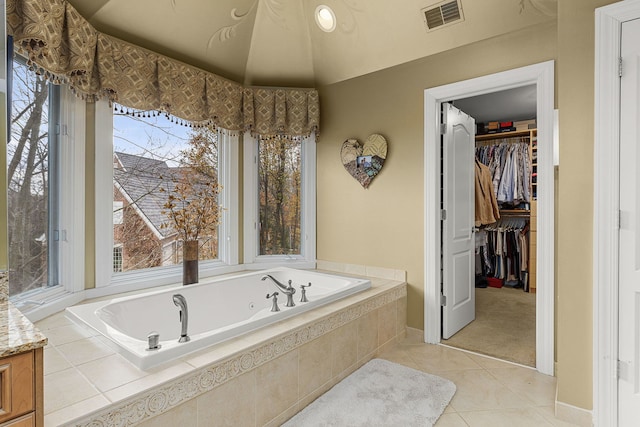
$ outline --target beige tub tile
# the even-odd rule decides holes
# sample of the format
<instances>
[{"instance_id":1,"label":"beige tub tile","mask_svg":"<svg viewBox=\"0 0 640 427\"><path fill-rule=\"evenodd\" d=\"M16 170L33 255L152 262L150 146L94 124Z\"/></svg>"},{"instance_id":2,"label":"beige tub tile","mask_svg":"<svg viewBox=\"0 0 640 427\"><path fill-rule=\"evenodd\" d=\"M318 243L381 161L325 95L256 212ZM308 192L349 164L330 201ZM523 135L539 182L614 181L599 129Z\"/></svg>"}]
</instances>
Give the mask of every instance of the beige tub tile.
<instances>
[{"instance_id":1,"label":"beige tub tile","mask_svg":"<svg viewBox=\"0 0 640 427\"><path fill-rule=\"evenodd\" d=\"M75 341L91 337L93 336L92 332L87 329L74 324L69 324L69 325L57 327L52 329L47 330L45 335L48 339L50 345L57 346L63 345Z\"/></svg>"},{"instance_id":2,"label":"beige tub tile","mask_svg":"<svg viewBox=\"0 0 640 427\"><path fill-rule=\"evenodd\" d=\"M197 398L197 404L198 426L202 427L215 425L223 427L226 426L232 427L241 426L254 426L256 417L256 375L255 370L236 377L236 378L202 395Z\"/></svg>"},{"instance_id":3,"label":"beige tub tile","mask_svg":"<svg viewBox=\"0 0 640 427\"><path fill-rule=\"evenodd\" d=\"M105 396L112 402L116 402L125 399L134 395L141 391L146 390L177 378L193 371L193 367L185 363L176 363L166 366L160 366L147 371L148 375L137 380L128 383L105 392Z\"/></svg>"},{"instance_id":4,"label":"beige tub tile","mask_svg":"<svg viewBox=\"0 0 640 427\"><path fill-rule=\"evenodd\" d=\"M389 280L395 280L396 274L396 270L385 268L379 267L367 266L365 269L365 276Z\"/></svg>"},{"instance_id":5,"label":"beige tub tile","mask_svg":"<svg viewBox=\"0 0 640 427\"><path fill-rule=\"evenodd\" d=\"M299 365L298 390L299 396L305 396L315 390L323 384L331 379L332 375L332 358L328 357L331 353L331 349L332 341L329 333L304 345L299 348Z\"/></svg>"},{"instance_id":6,"label":"beige tub tile","mask_svg":"<svg viewBox=\"0 0 640 427\"><path fill-rule=\"evenodd\" d=\"M405 339L407 332L406 333L407 311L407 300L406 296L396 300L396 307L397 311L396 316L396 333L400 339Z\"/></svg>"},{"instance_id":7,"label":"beige tub tile","mask_svg":"<svg viewBox=\"0 0 640 427\"><path fill-rule=\"evenodd\" d=\"M333 331L329 335L331 338L331 350L332 372L332 376L338 375L348 368L356 363L357 359L357 339L358 333L357 322L353 321Z\"/></svg>"},{"instance_id":8,"label":"beige tub tile","mask_svg":"<svg viewBox=\"0 0 640 427\"><path fill-rule=\"evenodd\" d=\"M115 353L112 349L101 341L98 337L91 337L57 346L56 347L65 357L68 361L74 365L78 365L110 355Z\"/></svg>"},{"instance_id":9,"label":"beige tub tile","mask_svg":"<svg viewBox=\"0 0 640 427\"><path fill-rule=\"evenodd\" d=\"M257 368L256 373L257 392L256 419L257 425L263 425L271 421L280 414L293 406L297 402L298 396L298 351L294 350L267 363Z\"/></svg>"},{"instance_id":10,"label":"beige tub tile","mask_svg":"<svg viewBox=\"0 0 640 427\"><path fill-rule=\"evenodd\" d=\"M84 416L89 413L104 407L111 403L102 395L101 394L71 405L48 414L44 417L45 427L56 427L69 422L77 418Z\"/></svg>"},{"instance_id":11,"label":"beige tub tile","mask_svg":"<svg viewBox=\"0 0 640 427\"><path fill-rule=\"evenodd\" d=\"M384 344L396 337L397 315L396 300L383 306L378 309L378 347Z\"/></svg>"},{"instance_id":12,"label":"beige tub tile","mask_svg":"<svg viewBox=\"0 0 640 427\"><path fill-rule=\"evenodd\" d=\"M54 373L72 367L72 366L64 357L55 347L48 347L44 349L44 374L46 375Z\"/></svg>"},{"instance_id":13,"label":"beige tub tile","mask_svg":"<svg viewBox=\"0 0 640 427\"><path fill-rule=\"evenodd\" d=\"M374 352L377 347L378 339L378 310L374 310L361 317L357 320L358 324L358 347L357 354L358 360L360 360L367 355Z\"/></svg>"},{"instance_id":14,"label":"beige tub tile","mask_svg":"<svg viewBox=\"0 0 640 427\"><path fill-rule=\"evenodd\" d=\"M178 406L169 411L149 419L137 425L140 427L174 427L178 426L183 427L198 427L197 408L196 400L191 400Z\"/></svg>"},{"instance_id":15,"label":"beige tub tile","mask_svg":"<svg viewBox=\"0 0 640 427\"><path fill-rule=\"evenodd\" d=\"M104 392L123 385L148 375L146 372L141 370L118 354L113 354L108 356L76 366L77 369L84 375L102 392Z\"/></svg>"},{"instance_id":16,"label":"beige tub tile","mask_svg":"<svg viewBox=\"0 0 640 427\"><path fill-rule=\"evenodd\" d=\"M72 321L65 316L64 312L60 312L55 314L41 320L35 323L36 327L43 332L47 331L64 326L75 325Z\"/></svg>"},{"instance_id":17,"label":"beige tub tile","mask_svg":"<svg viewBox=\"0 0 640 427\"><path fill-rule=\"evenodd\" d=\"M44 407L45 414L51 413L66 407L83 401L99 394L98 390L83 376L73 367L68 369L44 376L44 388L45 392Z\"/></svg>"},{"instance_id":18,"label":"beige tub tile","mask_svg":"<svg viewBox=\"0 0 640 427\"><path fill-rule=\"evenodd\" d=\"M299 412L297 405L294 405L288 408L272 420L263 427L278 427L280 426Z\"/></svg>"}]
</instances>

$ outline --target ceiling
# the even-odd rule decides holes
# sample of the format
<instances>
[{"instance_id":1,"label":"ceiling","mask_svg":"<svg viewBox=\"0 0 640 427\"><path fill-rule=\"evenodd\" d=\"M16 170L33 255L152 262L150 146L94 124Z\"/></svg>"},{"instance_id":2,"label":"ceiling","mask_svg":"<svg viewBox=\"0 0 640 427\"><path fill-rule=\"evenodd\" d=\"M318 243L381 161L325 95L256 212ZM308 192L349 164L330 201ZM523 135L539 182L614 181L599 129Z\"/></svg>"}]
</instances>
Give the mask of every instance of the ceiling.
<instances>
[{"instance_id":1,"label":"ceiling","mask_svg":"<svg viewBox=\"0 0 640 427\"><path fill-rule=\"evenodd\" d=\"M486 123L490 121L517 121L522 120L535 119L537 115L536 106L537 95L536 90L536 85L529 85L493 93L456 100L453 102L454 106L463 111L475 119L477 123Z\"/></svg>"},{"instance_id":2,"label":"ceiling","mask_svg":"<svg viewBox=\"0 0 640 427\"><path fill-rule=\"evenodd\" d=\"M555 19L557 0L460 0L464 20L428 32L420 9L440 3L436 0L137 0L68 0L97 30L247 85L292 86L320 86L352 78L471 43ZM319 4L331 6L337 18L337 29L330 33L320 30L314 21L314 12Z\"/></svg>"}]
</instances>

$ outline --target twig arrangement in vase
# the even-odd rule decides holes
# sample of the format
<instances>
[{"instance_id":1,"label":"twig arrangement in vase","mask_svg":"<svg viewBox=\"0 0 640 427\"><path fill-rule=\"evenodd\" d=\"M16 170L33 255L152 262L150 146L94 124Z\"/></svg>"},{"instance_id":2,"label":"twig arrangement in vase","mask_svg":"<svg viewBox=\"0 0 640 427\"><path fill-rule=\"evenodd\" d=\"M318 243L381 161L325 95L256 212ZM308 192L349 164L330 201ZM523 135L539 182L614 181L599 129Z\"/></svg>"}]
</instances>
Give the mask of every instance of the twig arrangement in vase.
<instances>
[{"instance_id":1,"label":"twig arrangement in vase","mask_svg":"<svg viewBox=\"0 0 640 427\"><path fill-rule=\"evenodd\" d=\"M204 133L197 133L190 138L188 148L180 152L183 157L180 167L171 169L170 177L162 177L167 186L159 189L168 195L163 207L162 213L167 216L168 221L162 224L163 228L172 228L176 233L176 239L182 241L183 245L182 253L183 263L183 281L184 285L198 282L198 266L200 241L205 239L217 241L217 232L220 221L221 208L218 202L218 196L221 189L217 177L217 145Z\"/></svg>"}]
</instances>

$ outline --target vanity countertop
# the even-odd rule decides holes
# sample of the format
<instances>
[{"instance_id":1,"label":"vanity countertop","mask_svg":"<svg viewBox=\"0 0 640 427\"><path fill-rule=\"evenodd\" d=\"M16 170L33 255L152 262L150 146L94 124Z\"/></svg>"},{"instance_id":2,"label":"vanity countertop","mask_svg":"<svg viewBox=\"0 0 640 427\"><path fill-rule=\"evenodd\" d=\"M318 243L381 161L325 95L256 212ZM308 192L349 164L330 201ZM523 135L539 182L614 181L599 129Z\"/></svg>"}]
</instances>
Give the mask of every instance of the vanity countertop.
<instances>
[{"instance_id":1,"label":"vanity countertop","mask_svg":"<svg viewBox=\"0 0 640 427\"><path fill-rule=\"evenodd\" d=\"M4 357L43 347L47 345L47 338L41 333L39 329L32 324L11 302L5 300L0 302L0 357Z\"/></svg>"}]
</instances>

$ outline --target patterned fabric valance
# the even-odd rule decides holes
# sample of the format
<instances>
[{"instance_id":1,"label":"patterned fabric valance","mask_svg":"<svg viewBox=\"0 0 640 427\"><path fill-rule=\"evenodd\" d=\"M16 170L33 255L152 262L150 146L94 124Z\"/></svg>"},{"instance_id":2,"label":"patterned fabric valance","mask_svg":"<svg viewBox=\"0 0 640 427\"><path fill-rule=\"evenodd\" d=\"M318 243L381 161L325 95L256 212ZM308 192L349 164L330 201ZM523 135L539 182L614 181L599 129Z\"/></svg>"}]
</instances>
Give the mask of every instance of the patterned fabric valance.
<instances>
[{"instance_id":1,"label":"patterned fabric valance","mask_svg":"<svg viewBox=\"0 0 640 427\"><path fill-rule=\"evenodd\" d=\"M68 83L76 94L90 100L104 98L136 110L159 110L193 123L208 123L232 131L250 131L255 135L270 137L279 135L294 136L306 136L319 127L319 99L316 89L251 88L101 33L97 31L65 0L6 0L7 30L14 40L15 51L26 56L32 65L49 77L54 83Z\"/></svg>"}]
</instances>

